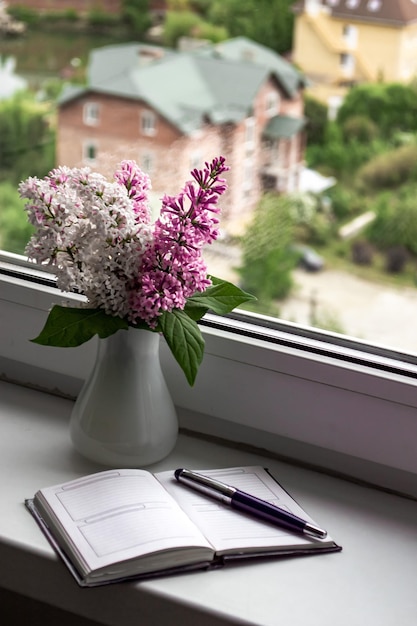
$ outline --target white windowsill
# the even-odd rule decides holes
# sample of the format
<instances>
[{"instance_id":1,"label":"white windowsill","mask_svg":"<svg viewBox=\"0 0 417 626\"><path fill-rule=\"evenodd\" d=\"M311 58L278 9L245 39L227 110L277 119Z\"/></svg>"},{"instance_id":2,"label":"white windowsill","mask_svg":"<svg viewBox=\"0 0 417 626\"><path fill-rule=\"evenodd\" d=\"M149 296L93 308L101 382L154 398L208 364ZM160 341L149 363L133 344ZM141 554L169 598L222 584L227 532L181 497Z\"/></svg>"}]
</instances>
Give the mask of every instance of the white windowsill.
<instances>
[{"instance_id":1,"label":"white windowsill","mask_svg":"<svg viewBox=\"0 0 417 626\"><path fill-rule=\"evenodd\" d=\"M180 414L181 425L190 430L262 448L273 454L294 459L417 497L417 458L414 451L417 438L417 367L408 365L410 376L382 371L337 359L338 347L328 344L334 354L309 354L295 346L268 343L261 339L243 337L227 330L203 328L206 344L205 356L194 388L189 387L181 371L163 343L161 354L167 380ZM63 296L56 289L0 275L0 378L75 398L94 361L95 340L75 349L47 348L33 344L28 340L38 334L53 303L62 302Z\"/></svg>"},{"instance_id":2,"label":"white windowsill","mask_svg":"<svg viewBox=\"0 0 417 626\"><path fill-rule=\"evenodd\" d=\"M414 624L417 611L415 584L417 502L402 498L237 449L181 434L176 450L167 459L153 467L153 471L184 466L200 468L255 464L267 465L276 477L319 523L326 527L334 539L343 546L343 553L252 563L211 571L93 589L80 589L55 555L22 502L40 488L102 469L78 457L69 442L68 423L72 402L51 395L0 381L0 415L1 433L0 476L2 497L0 501L0 587L107 625L122 626L156 624L214 626L237 624L274 626L278 623L289 623L293 626L332 626Z\"/></svg>"}]
</instances>

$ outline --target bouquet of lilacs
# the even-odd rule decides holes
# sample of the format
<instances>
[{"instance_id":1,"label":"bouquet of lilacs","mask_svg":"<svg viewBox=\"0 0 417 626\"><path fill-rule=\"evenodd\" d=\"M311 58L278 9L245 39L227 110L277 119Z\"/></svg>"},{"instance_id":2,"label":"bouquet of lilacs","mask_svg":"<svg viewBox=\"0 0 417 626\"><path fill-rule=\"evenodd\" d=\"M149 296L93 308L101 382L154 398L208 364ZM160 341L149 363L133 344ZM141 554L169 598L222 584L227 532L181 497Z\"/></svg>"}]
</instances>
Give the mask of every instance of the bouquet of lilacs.
<instances>
[{"instance_id":1,"label":"bouquet of lilacs","mask_svg":"<svg viewBox=\"0 0 417 626\"><path fill-rule=\"evenodd\" d=\"M191 179L177 196L164 195L159 218L152 224L147 195L151 187L150 178L132 161L123 160L115 173L113 182L87 168L58 167L42 179L31 177L19 184L20 197L27 199L26 208L29 220L36 229L25 250L30 259L53 267L59 289L65 292L75 291L85 296L85 302L76 307L55 305L50 312L44 328L34 342L44 345L66 347L78 346L96 335L104 339L118 330L133 327L162 333L190 384L194 383L204 352L204 342L197 322L209 310L223 315L253 297L231 283L209 275L201 252L204 246L213 242L218 236L219 210L218 199L226 191L226 181L220 176L228 169L222 156L191 172Z\"/></svg>"}]
</instances>

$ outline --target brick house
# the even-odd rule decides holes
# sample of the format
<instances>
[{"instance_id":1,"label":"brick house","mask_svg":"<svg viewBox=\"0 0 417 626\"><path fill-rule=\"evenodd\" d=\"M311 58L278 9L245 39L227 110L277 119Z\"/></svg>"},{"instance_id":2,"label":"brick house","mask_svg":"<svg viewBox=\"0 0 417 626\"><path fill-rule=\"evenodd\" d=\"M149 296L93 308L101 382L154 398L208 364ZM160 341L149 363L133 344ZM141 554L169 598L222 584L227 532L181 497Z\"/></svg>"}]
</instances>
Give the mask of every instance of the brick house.
<instances>
[{"instance_id":1,"label":"brick house","mask_svg":"<svg viewBox=\"0 0 417 626\"><path fill-rule=\"evenodd\" d=\"M191 52L179 52L145 44L131 43L104 47L92 51L89 61L87 87L70 88L62 95L59 106L57 136L57 162L71 167L87 165L109 176L122 158L134 159L151 176L155 201L165 193L176 194L192 168L222 153L231 167L228 177L229 190L223 200L223 221L232 224L249 216L265 187L283 192L297 189L304 156L303 77L286 61L268 49L242 37L215 46L207 45Z\"/></svg>"},{"instance_id":2,"label":"brick house","mask_svg":"<svg viewBox=\"0 0 417 626\"><path fill-rule=\"evenodd\" d=\"M417 75L417 2L413 0L302 0L294 5L295 18L293 56L293 60L315 84L317 94L343 94L350 85L355 83L380 81L393 82L408 82Z\"/></svg>"}]
</instances>

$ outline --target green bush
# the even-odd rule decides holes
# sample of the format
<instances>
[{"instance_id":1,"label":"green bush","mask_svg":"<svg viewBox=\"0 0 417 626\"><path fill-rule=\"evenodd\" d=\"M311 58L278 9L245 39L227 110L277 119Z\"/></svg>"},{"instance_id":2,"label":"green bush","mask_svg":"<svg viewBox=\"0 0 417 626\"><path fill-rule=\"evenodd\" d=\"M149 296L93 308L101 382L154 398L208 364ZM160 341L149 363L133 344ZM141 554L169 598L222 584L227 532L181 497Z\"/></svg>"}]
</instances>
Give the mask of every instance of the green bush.
<instances>
[{"instance_id":1,"label":"green bush","mask_svg":"<svg viewBox=\"0 0 417 626\"><path fill-rule=\"evenodd\" d=\"M33 232L33 227L29 224L26 213L24 210L24 201L20 198L17 189L9 182L0 184L0 248L10 252L21 254L24 252L25 246Z\"/></svg>"},{"instance_id":2,"label":"green bush","mask_svg":"<svg viewBox=\"0 0 417 626\"><path fill-rule=\"evenodd\" d=\"M359 265L371 265L373 260L373 255L374 251L372 245L368 241L364 240L357 240L351 243L351 248L352 258L353 262Z\"/></svg>"},{"instance_id":3,"label":"green bush","mask_svg":"<svg viewBox=\"0 0 417 626\"><path fill-rule=\"evenodd\" d=\"M284 298L289 292L292 286L291 270L295 266L297 258L295 253L291 253L290 248L293 238L293 220L291 216L291 204L286 197L270 193L263 196L255 212L253 221L242 239L242 265L239 269L243 287L256 296L260 302L267 303L276 298Z\"/></svg>"},{"instance_id":4,"label":"green bush","mask_svg":"<svg viewBox=\"0 0 417 626\"><path fill-rule=\"evenodd\" d=\"M378 83L374 84L363 84L352 88L347 95L338 113L337 121L343 125L347 119L353 116L365 116L374 122L380 130L381 135L388 139L395 133L399 131L414 131L417 126L417 91L415 85L408 85L397 83Z\"/></svg>"},{"instance_id":5,"label":"green bush","mask_svg":"<svg viewBox=\"0 0 417 626\"><path fill-rule=\"evenodd\" d=\"M38 24L41 18L39 12L35 10L25 6L21 5L16 5L12 7L8 7L7 12L13 17L17 20L25 23L29 25L34 25Z\"/></svg>"},{"instance_id":6,"label":"green bush","mask_svg":"<svg viewBox=\"0 0 417 626\"><path fill-rule=\"evenodd\" d=\"M318 100L306 94L304 97L304 114L307 121L306 127L307 139L308 144L315 144L322 145L325 140L325 136L328 119L328 107Z\"/></svg>"},{"instance_id":7,"label":"green bush","mask_svg":"<svg viewBox=\"0 0 417 626\"><path fill-rule=\"evenodd\" d=\"M89 11L87 18L88 23L92 26L105 26L117 24L121 20L117 16L107 13L102 10L98 8L94 8Z\"/></svg>"},{"instance_id":8,"label":"green bush","mask_svg":"<svg viewBox=\"0 0 417 626\"><path fill-rule=\"evenodd\" d=\"M362 184L367 187L373 189L396 188L406 183L417 179L417 144L405 145L395 149L376 156L360 169L358 173L358 177Z\"/></svg>"},{"instance_id":9,"label":"green bush","mask_svg":"<svg viewBox=\"0 0 417 626\"><path fill-rule=\"evenodd\" d=\"M55 135L49 123L49 111L44 105L40 105L30 93L22 92L12 98L0 102L0 182L7 180L15 184L28 176L43 176L54 166Z\"/></svg>"},{"instance_id":10,"label":"green bush","mask_svg":"<svg viewBox=\"0 0 417 626\"><path fill-rule=\"evenodd\" d=\"M416 257L417 255L417 205L416 201L417 189L417 185L413 184L406 187L397 192L380 194L377 199L373 208L376 214L374 221L369 225L366 232L369 240L374 243L379 247L383 249L399 246L403 247Z\"/></svg>"},{"instance_id":11,"label":"green bush","mask_svg":"<svg viewBox=\"0 0 417 626\"><path fill-rule=\"evenodd\" d=\"M359 195L355 190L349 187L338 184L326 191L326 195L330 198L332 212L338 220L346 220L346 218L352 217L364 211L365 210L363 196Z\"/></svg>"},{"instance_id":12,"label":"green bush","mask_svg":"<svg viewBox=\"0 0 417 626\"><path fill-rule=\"evenodd\" d=\"M169 47L174 48L177 46L178 40L182 37L187 37L192 36L193 31L201 25L201 19L197 14L187 11L178 12L168 11L165 19L163 36L164 44Z\"/></svg>"},{"instance_id":13,"label":"green bush","mask_svg":"<svg viewBox=\"0 0 417 626\"><path fill-rule=\"evenodd\" d=\"M402 272L407 262L408 258L408 254L406 249L402 246L395 246L386 250L386 270L391 273L398 273Z\"/></svg>"},{"instance_id":14,"label":"green bush","mask_svg":"<svg viewBox=\"0 0 417 626\"><path fill-rule=\"evenodd\" d=\"M368 143L376 139L379 135L379 131L377 125L370 119L364 115L357 115L348 118L342 125L342 133L345 141L350 141L355 140L362 144L363 143Z\"/></svg>"}]
</instances>

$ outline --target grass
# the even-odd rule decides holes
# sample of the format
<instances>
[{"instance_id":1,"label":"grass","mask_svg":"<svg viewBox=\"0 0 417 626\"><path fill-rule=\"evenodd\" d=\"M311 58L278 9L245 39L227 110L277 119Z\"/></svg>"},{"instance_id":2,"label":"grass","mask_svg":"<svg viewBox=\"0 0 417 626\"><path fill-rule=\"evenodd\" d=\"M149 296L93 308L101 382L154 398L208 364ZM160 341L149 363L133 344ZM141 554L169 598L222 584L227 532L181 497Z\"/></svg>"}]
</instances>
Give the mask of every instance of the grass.
<instances>
[{"instance_id":1,"label":"grass","mask_svg":"<svg viewBox=\"0 0 417 626\"><path fill-rule=\"evenodd\" d=\"M385 269L386 263L385 255L379 251L375 251L370 265L361 265L353 262L351 256L351 240L345 241L336 240L327 245L316 249L319 254L323 256L327 268L343 271L373 283L400 288L409 287L417 288L417 259L411 259L407 262L402 272L398 273L389 272Z\"/></svg>"}]
</instances>

